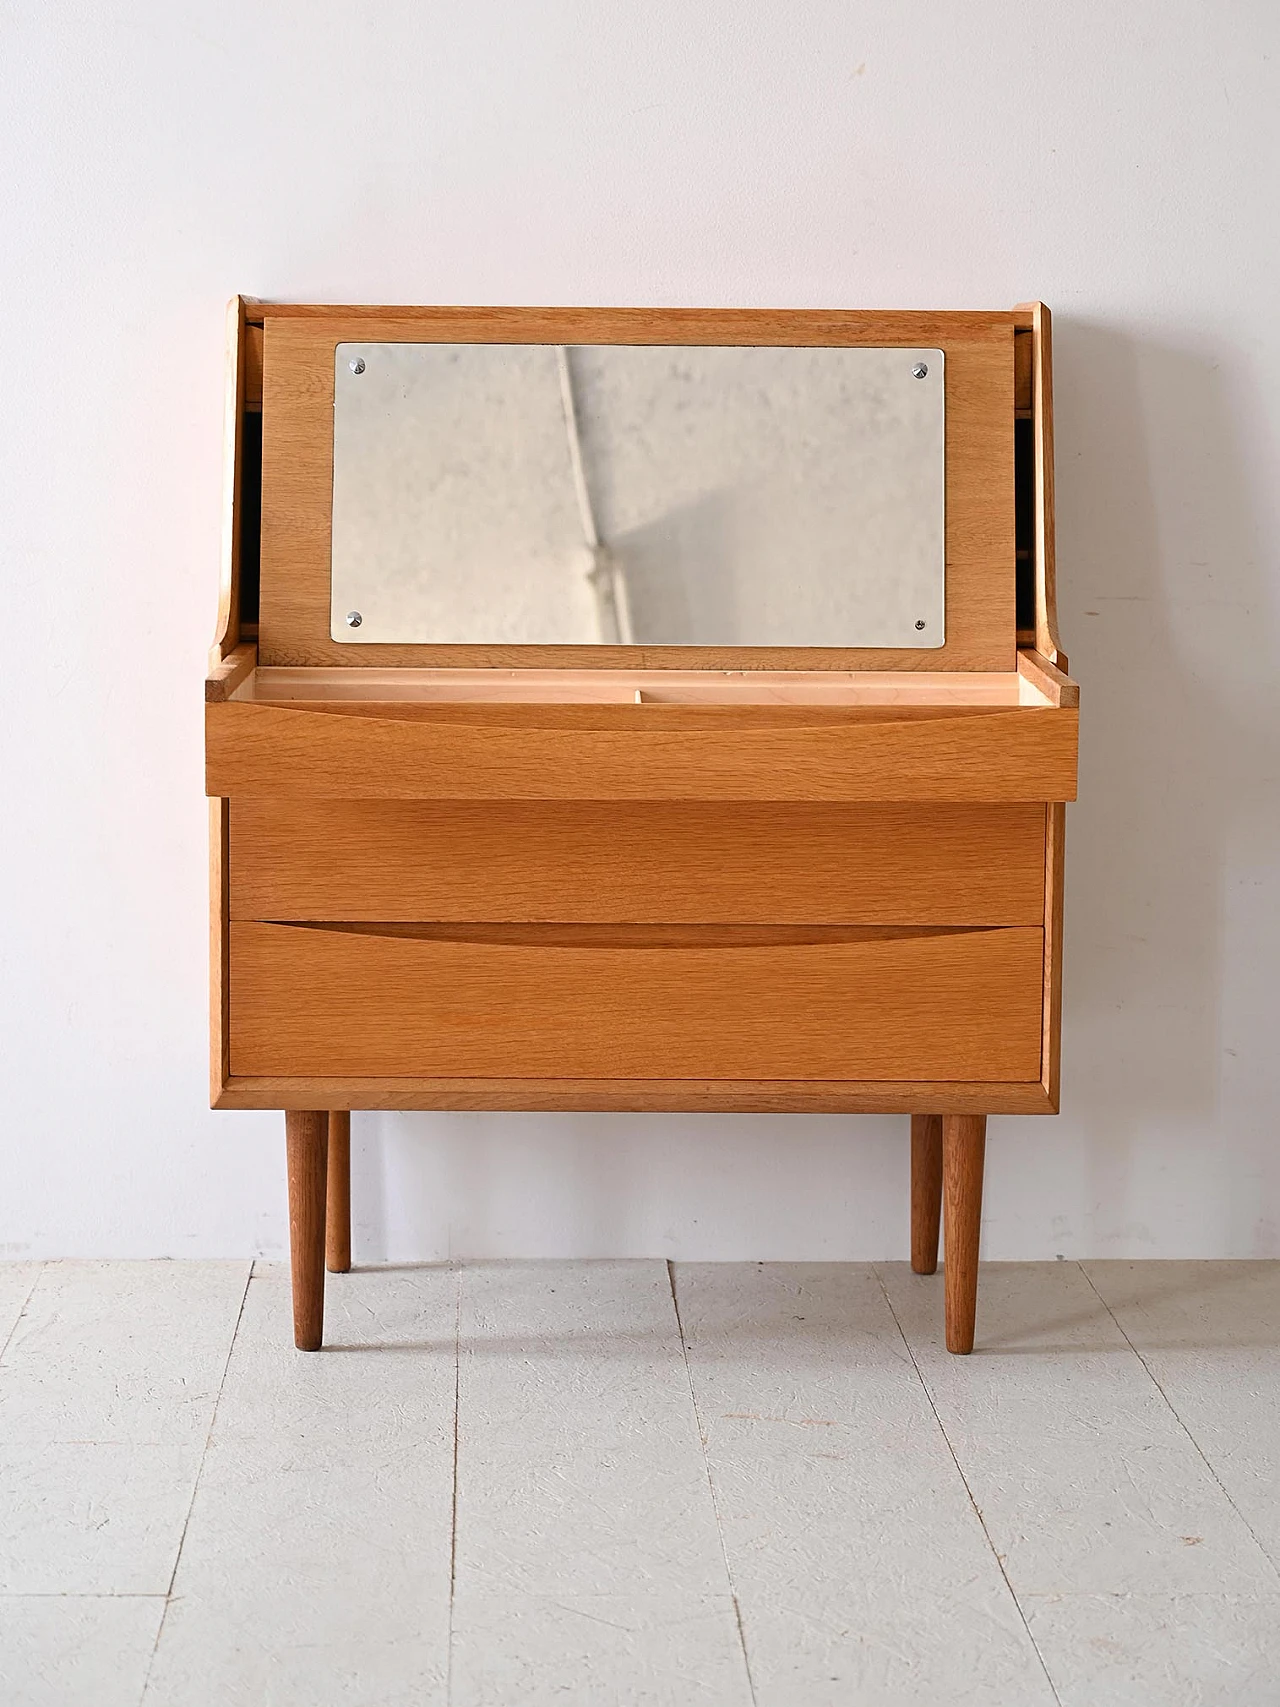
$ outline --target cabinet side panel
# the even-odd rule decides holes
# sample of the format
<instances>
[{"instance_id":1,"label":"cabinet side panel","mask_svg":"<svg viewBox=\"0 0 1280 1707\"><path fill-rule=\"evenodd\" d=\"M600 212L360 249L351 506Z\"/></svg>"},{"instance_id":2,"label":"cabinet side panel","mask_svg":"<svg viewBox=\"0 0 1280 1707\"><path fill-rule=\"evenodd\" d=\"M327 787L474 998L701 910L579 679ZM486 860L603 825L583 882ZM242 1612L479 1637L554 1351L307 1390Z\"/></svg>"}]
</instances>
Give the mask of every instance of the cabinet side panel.
<instances>
[{"instance_id":1,"label":"cabinet side panel","mask_svg":"<svg viewBox=\"0 0 1280 1707\"><path fill-rule=\"evenodd\" d=\"M210 798L209 803L210 903L210 1062L211 1100L214 1105L218 1103L230 1074L229 1043L229 802L222 798Z\"/></svg>"},{"instance_id":2,"label":"cabinet side panel","mask_svg":"<svg viewBox=\"0 0 1280 1707\"><path fill-rule=\"evenodd\" d=\"M1060 1047L1062 982L1065 804L1055 803L1047 806L1044 941L1044 1014L1042 1060L1042 1081L1053 1112L1058 1111L1060 1088Z\"/></svg>"}]
</instances>

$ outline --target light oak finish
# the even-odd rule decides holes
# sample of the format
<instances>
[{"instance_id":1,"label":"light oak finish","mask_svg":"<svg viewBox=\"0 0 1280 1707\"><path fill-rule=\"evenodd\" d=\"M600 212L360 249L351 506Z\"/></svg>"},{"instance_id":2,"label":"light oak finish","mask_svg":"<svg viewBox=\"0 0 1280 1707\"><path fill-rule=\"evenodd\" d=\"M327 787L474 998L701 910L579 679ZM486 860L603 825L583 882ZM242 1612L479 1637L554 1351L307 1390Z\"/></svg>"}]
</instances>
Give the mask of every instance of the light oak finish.
<instances>
[{"instance_id":1,"label":"light oak finish","mask_svg":"<svg viewBox=\"0 0 1280 1707\"><path fill-rule=\"evenodd\" d=\"M210 1076L212 1105L216 1106L230 1075L228 998L229 994L229 876L228 801L215 797L209 799L210 893L210 941L209 964L210 996Z\"/></svg>"},{"instance_id":2,"label":"light oak finish","mask_svg":"<svg viewBox=\"0 0 1280 1707\"><path fill-rule=\"evenodd\" d=\"M1015 652L1013 326L1010 314L981 315L754 311L433 309L382 317L347 313L265 316L261 649L264 664L366 666L444 664L479 666L556 665L743 668L1008 670ZM878 649L455 645L346 645L330 639L330 559L335 348L353 337L366 341L847 345L941 347L946 356L946 644L931 650Z\"/></svg>"},{"instance_id":3,"label":"light oak finish","mask_svg":"<svg viewBox=\"0 0 1280 1707\"><path fill-rule=\"evenodd\" d=\"M911 1262L914 1273L930 1275L936 1272L942 1199L942 1116L937 1114L913 1114L911 1121Z\"/></svg>"},{"instance_id":4,"label":"light oak finish","mask_svg":"<svg viewBox=\"0 0 1280 1707\"><path fill-rule=\"evenodd\" d=\"M361 799L623 800L972 801L1067 800L1075 797L1079 714L1065 707L976 708L623 705L498 705L313 703L292 707L234 701L206 706L206 791L218 795L258 794Z\"/></svg>"},{"instance_id":5,"label":"light oak finish","mask_svg":"<svg viewBox=\"0 0 1280 1707\"><path fill-rule=\"evenodd\" d=\"M947 1346L973 1347L986 1115L1056 1112L1059 1092L1064 804L1076 794L1078 692L1058 640L1055 604L1051 320L1039 302L999 314L792 313L773 311L339 308L236 302L230 306L222 592L205 693L211 828L211 1077L215 1107L304 1109L286 1116L298 1345L322 1343L324 1268L350 1266L350 1110L357 1108L909 1113L912 1117L912 1263L921 1274L936 1268L939 1218L945 1222ZM931 650L346 646L328 638L334 345L346 336L361 340L935 346L946 351L947 646ZM242 621L240 571L243 421L263 410L261 622ZM1015 630L1014 417L1033 421L1035 630Z\"/></svg>"},{"instance_id":6,"label":"light oak finish","mask_svg":"<svg viewBox=\"0 0 1280 1707\"><path fill-rule=\"evenodd\" d=\"M1045 936L1042 1065L1042 1079L1052 1112L1058 1112L1059 1103L1063 942L1064 857L1065 849L1065 807L1058 802L1046 806Z\"/></svg>"},{"instance_id":7,"label":"light oak finish","mask_svg":"<svg viewBox=\"0 0 1280 1707\"><path fill-rule=\"evenodd\" d=\"M210 655L211 668L240 643L240 514L242 422L245 410L245 372L244 345L246 324L244 299L236 297L228 304L226 332L227 343L224 404L224 477L219 597L214 643Z\"/></svg>"},{"instance_id":8,"label":"light oak finish","mask_svg":"<svg viewBox=\"0 0 1280 1707\"><path fill-rule=\"evenodd\" d=\"M254 673L257 662L257 647L255 642L247 641L238 644L215 662L211 662L205 683L205 703L222 703L231 697Z\"/></svg>"},{"instance_id":9,"label":"light oak finish","mask_svg":"<svg viewBox=\"0 0 1280 1707\"><path fill-rule=\"evenodd\" d=\"M850 706L863 709L911 706L939 709L1059 705L1063 701L1056 685L1039 689L1028 672L888 671L723 670L543 668L493 670L329 665L296 668L260 666L236 693L236 699L287 705L302 702L360 701L371 704L609 704Z\"/></svg>"},{"instance_id":10,"label":"light oak finish","mask_svg":"<svg viewBox=\"0 0 1280 1707\"><path fill-rule=\"evenodd\" d=\"M795 929L790 940L740 927L650 927L518 927L306 926L234 922L231 926L231 1069L234 1074L684 1079L693 1078L1039 1080L1041 1068L1043 932L1028 927L919 931L869 927Z\"/></svg>"},{"instance_id":11,"label":"light oak finish","mask_svg":"<svg viewBox=\"0 0 1280 1707\"><path fill-rule=\"evenodd\" d=\"M1046 698L1051 705L1075 709L1079 703L1079 689L1077 684L1060 668L1033 650L1024 649L1019 651L1018 668L1020 676Z\"/></svg>"},{"instance_id":12,"label":"light oak finish","mask_svg":"<svg viewBox=\"0 0 1280 1707\"><path fill-rule=\"evenodd\" d=\"M295 1343L300 1350L318 1350L323 1341L324 1274L327 1173L328 1113L289 1110L285 1116Z\"/></svg>"},{"instance_id":13,"label":"light oak finish","mask_svg":"<svg viewBox=\"0 0 1280 1707\"><path fill-rule=\"evenodd\" d=\"M251 412L261 410L263 390L263 330L261 325L251 323L246 316L243 347L245 367L244 390L244 408Z\"/></svg>"},{"instance_id":14,"label":"light oak finish","mask_svg":"<svg viewBox=\"0 0 1280 1707\"><path fill-rule=\"evenodd\" d=\"M231 808L230 916L236 920L515 921L995 925L1044 923L1045 817L1043 805L714 803L312 800L238 794Z\"/></svg>"},{"instance_id":15,"label":"light oak finish","mask_svg":"<svg viewBox=\"0 0 1280 1707\"><path fill-rule=\"evenodd\" d=\"M1014 401L1016 414L1019 418L1031 416L1034 395L1033 378L1034 359L1033 338L1031 330L1016 329L1014 337Z\"/></svg>"},{"instance_id":16,"label":"light oak finish","mask_svg":"<svg viewBox=\"0 0 1280 1707\"><path fill-rule=\"evenodd\" d=\"M351 1265L350 1154L350 1111L335 1110L328 1113L328 1145L326 1235L326 1266L330 1272L348 1273Z\"/></svg>"},{"instance_id":17,"label":"light oak finish","mask_svg":"<svg viewBox=\"0 0 1280 1707\"><path fill-rule=\"evenodd\" d=\"M950 1352L968 1354L974 1345L986 1126L986 1115L944 1115L942 1128L944 1213L945 1219L945 1263L944 1270L946 1346Z\"/></svg>"},{"instance_id":18,"label":"light oak finish","mask_svg":"<svg viewBox=\"0 0 1280 1707\"><path fill-rule=\"evenodd\" d=\"M850 1081L729 1079L645 1080L428 1076L301 1074L288 1075L246 1074L229 1076L212 1104L218 1109L275 1109L291 1097L349 1109L388 1110L715 1113L909 1114L920 1110L1035 1115L1054 1113L1041 1081Z\"/></svg>"},{"instance_id":19,"label":"light oak finish","mask_svg":"<svg viewBox=\"0 0 1280 1707\"><path fill-rule=\"evenodd\" d=\"M1050 310L1041 302L1025 305L1030 312L1033 349L1032 419L1034 423L1036 474L1035 486L1036 650L1052 663L1067 667L1058 637L1056 596L1055 498L1052 384L1052 327Z\"/></svg>"}]
</instances>

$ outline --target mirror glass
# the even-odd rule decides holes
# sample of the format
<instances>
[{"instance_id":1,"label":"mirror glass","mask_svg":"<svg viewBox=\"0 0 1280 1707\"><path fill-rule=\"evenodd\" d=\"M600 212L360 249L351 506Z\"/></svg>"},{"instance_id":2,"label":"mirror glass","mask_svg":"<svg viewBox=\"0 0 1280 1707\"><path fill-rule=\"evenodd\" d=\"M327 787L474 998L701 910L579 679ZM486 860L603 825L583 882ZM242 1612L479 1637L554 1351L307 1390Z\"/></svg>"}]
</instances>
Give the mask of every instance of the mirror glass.
<instances>
[{"instance_id":1,"label":"mirror glass","mask_svg":"<svg viewBox=\"0 0 1280 1707\"><path fill-rule=\"evenodd\" d=\"M557 643L928 648L944 644L944 364L942 351L926 349L345 343L335 353L331 636L345 643Z\"/></svg>"}]
</instances>

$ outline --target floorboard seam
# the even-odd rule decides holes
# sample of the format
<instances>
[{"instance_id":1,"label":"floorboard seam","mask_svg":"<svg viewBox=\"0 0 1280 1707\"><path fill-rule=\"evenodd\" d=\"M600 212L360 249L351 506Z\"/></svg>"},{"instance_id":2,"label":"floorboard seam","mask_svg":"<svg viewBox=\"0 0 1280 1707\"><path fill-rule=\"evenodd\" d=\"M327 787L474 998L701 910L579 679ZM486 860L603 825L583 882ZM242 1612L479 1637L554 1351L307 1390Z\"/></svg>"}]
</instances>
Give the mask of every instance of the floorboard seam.
<instances>
[{"instance_id":1,"label":"floorboard seam","mask_svg":"<svg viewBox=\"0 0 1280 1707\"><path fill-rule=\"evenodd\" d=\"M33 1295L48 1266L47 1262L41 1261L23 1299L17 1316L0 1350L0 1362L2 1362L25 1316Z\"/></svg>"},{"instance_id":2,"label":"floorboard seam","mask_svg":"<svg viewBox=\"0 0 1280 1707\"><path fill-rule=\"evenodd\" d=\"M1236 1514L1275 1573L1280 1578L1280 1567L1232 1497L1189 1427L1179 1414L1161 1383L1105 1298L1098 1289L1083 1263L1077 1262L1077 1267L1132 1352L1140 1363L1179 1427L1183 1432L1230 1507Z\"/></svg>"},{"instance_id":3,"label":"floorboard seam","mask_svg":"<svg viewBox=\"0 0 1280 1707\"><path fill-rule=\"evenodd\" d=\"M463 1278L463 1266L460 1262L455 1265L455 1327L454 1340L455 1364L454 1418L452 1462L450 1555L449 1566L449 1602L446 1659L446 1707L450 1707L453 1699L454 1610L455 1604L457 1553L458 1479L460 1414L461 1295Z\"/></svg>"},{"instance_id":4,"label":"floorboard seam","mask_svg":"<svg viewBox=\"0 0 1280 1707\"><path fill-rule=\"evenodd\" d=\"M754 1707L757 1699L751 1668L742 1613L727 1549L716 1490L691 1368L688 1345L684 1333L676 1285L674 1262L668 1260L666 1265L671 1297L700 1448L728 1585L733 1608L750 1700Z\"/></svg>"},{"instance_id":5,"label":"floorboard seam","mask_svg":"<svg viewBox=\"0 0 1280 1707\"><path fill-rule=\"evenodd\" d=\"M245 1277L242 1293L210 1416L209 1424L197 1467L168 1585L163 1598L164 1602L139 1699L140 1707L146 1700L154 1664L172 1600L173 1591L209 1447L212 1437L230 1363L241 1326L250 1285L254 1275L255 1263L250 1259Z\"/></svg>"},{"instance_id":6,"label":"floorboard seam","mask_svg":"<svg viewBox=\"0 0 1280 1707\"><path fill-rule=\"evenodd\" d=\"M1062 1707L1062 1700L1039 1645L1032 1631L1024 1609L1010 1579L941 1417L921 1368L896 1312L878 1265L873 1263L872 1269L938 1428L1005 1585L1055 1702Z\"/></svg>"}]
</instances>

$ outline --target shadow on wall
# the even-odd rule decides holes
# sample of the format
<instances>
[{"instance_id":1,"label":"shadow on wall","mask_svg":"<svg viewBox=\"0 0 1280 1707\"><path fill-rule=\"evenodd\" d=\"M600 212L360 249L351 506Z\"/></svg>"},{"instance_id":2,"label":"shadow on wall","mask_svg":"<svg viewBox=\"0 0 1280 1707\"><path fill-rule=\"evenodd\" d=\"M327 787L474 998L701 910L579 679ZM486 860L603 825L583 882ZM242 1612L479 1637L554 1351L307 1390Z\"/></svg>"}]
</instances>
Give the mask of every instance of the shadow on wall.
<instances>
[{"instance_id":1,"label":"shadow on wall","mask_svg":"<svg viewBox=\"0 0 1280 1707\"><path fill-rule=\"evenodd\" d=\"M994 1258L1064 1255L1280 1255L1280 1079L1273 969L1280 965L1280 914L1275 899L1278 753L1271 626L1263 564L1265 498L1251 476L1250 387L1238 350L1134 338L1104 325L1060 319L1056 327L1058 551L1062 634L1083 694L1080 801L1068 811L1063 1117L992 1122L983 1253ZM361 1172L355 1187L361 1260L456 1255L641 1255L722 1258L868 1259L904 1256L907 1246L907 1122L900 1117L369 1115L357 1118Z\"/></svg>"},{"instance_id":2,"label":"shadow on wall","mask_svg":"<svg viewBox=\"0 0 1280 1707\"><path fill-rule=\"evenodd\" d=\"M1068 814L1062 1138L1083 1141L1088 1161L1085 1246L1148 1244L1153 1218L1181 1213L1186 1223L1180 1246L1201 1222L1207 1247L1237 1254L1280 1255L1277 1204L1280 1158L1274 1142L1278 1084L1271 973L1280 945L1273 888L1268 906L1263 884L1275 881L1279 733L1274 714L1274 645L1263 566L1261 506L1251 489L1247 383L1233 396L1230 364L1241 352L1135 339L1098 324L1065 321L1055 340L1060 621L1083 700L1080 799Z\"/></svg>"}]
</instances>

